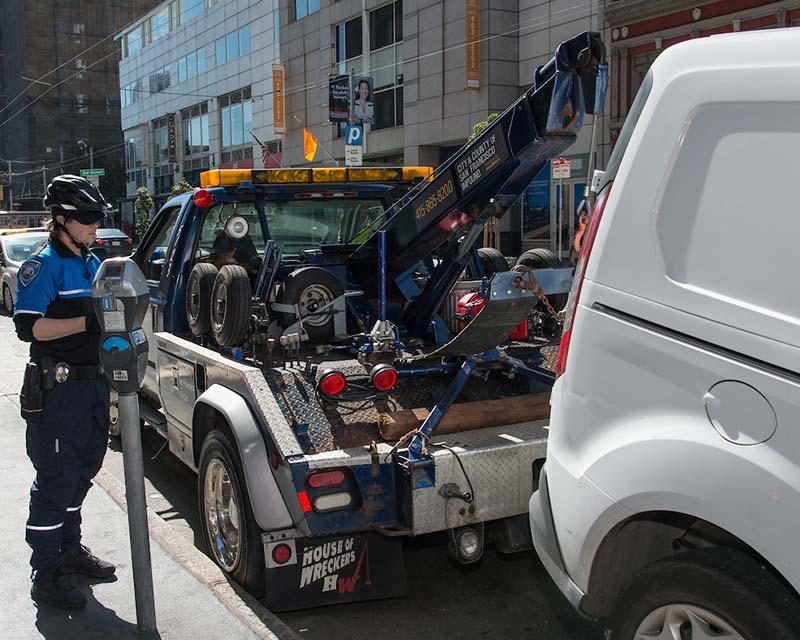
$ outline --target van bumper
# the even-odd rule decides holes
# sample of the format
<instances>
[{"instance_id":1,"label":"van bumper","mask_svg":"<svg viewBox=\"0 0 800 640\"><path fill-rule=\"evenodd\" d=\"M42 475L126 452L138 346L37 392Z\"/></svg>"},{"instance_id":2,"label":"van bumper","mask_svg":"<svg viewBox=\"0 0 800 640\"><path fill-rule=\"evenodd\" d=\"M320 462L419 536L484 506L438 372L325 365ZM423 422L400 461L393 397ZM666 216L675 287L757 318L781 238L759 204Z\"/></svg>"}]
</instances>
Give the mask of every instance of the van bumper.
<instances>
[{"instance_id":1,"label":"van bumper","mask_svg":"<svg viewBox=\"0 0 800 640\"><path fill-rule=\"evenodd\" d=\"M541 561L548 573L562 593L576 610L581 614L581 604L585 595L572 580L566 570L560 551L551 508L546 472L546 468L542 468L537 491L531 497L529 505L529 514L532 536L536 551Z\"/></svg>"}]
</instances>

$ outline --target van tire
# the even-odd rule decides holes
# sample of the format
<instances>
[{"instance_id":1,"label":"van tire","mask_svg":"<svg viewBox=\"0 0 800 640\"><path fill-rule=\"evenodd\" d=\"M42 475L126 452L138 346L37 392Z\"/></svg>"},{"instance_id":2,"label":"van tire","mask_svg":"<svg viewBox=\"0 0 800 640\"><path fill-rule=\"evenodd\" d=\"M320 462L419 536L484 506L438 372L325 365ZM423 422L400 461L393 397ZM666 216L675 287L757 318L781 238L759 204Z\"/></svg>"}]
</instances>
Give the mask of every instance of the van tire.
<instances>
[{"instance_id":1,"label":"van tire","mask_svg":"<svg viewBox=\"0 0 800 640\"><path fill-rule=\"evenodd\" d=\"M240 346L245 340L250 326L251 316L251 287L248 273L244 267L237 265L225 265L219 271L215 279L212 292L210 310L210 323L215 339L221 346L232 347Z\"/></svg>"},{"instance_id":2,"label":"van tire","mask_svg":"<svg viewBox=\"0 0 800 640\"><path fill-rule=\"evenodd\" d=\"M198 263L191 270L187 285L186 298L186 315L188 324L194 336L208 335L211 331L211 317L210 312L213 289L218 270L214 265L207 263Z\"/></svg>"},{"instance_id":3,"label":"van tire","mask_svg":"<svg viewBox=\"0 0 800 640\"><path fill-rule=\"evenodd\" d=\"M333 274L326 270L318 267L304 267L289 274L282 283L279 303L299 306L301 318L318 307L323 306L344 294L344 290L340 282ZM332 314L328 315L312 317L304 321L303 326L309 339L314 342L324 342L334 337L334 319ZM281 313L281 325L286 329L297 321L295 315L289 313Z\"/></svg>"},{"instance_id":4,"label":"van tire","mask_svg":"<svg viewBox=\"0 0 800 640\"><path fill-rule=\"evenodd\" d=\"M255 597L262 597L265 593L265 564L260 530L254 518L249 495L243 476L241 461L237 447L223 431L213 430L206 437L201 450L198 468L198 501L199 513L202 520L202 536L206 551L219 567ZM207 489L207 483L215 471L218 473L223 472L229 484L231 498L236 501L236 519L238 538L237 552L232 561L224 562L220 560L228 540L223 536L222 548L219 544L212 544L212 520L225 511L213 510L209 498L214 497Z\"/></svg>"},{"instance_id":5,"label":"van tire","mask_svg":"<svg viewBox=\"0 0 800 640\"><path fill-rule=\"evenodd\" d=\"M689 551L648 565L636 574L617 599L606 626L606 640L633 640L646 631L656 633L661 622L659 612L672 605L676 610L688 606L715 616L747 640L766 638L773 640L787 640L800 637L800 617L797 612L799 601L772 573L770 569L735 548L719 547ZM653 617L647 627L642 627L649 615Z\"/></svg>"},{"instance_id":6,"label":"van tire","mask_svg":"<svg viewBox=\"0 0 800 640\"><path fill-rule=\"evenodd\" d=\"M505 257L499 250L491 247L482 247L477 250L478 256L485 275L488 279L496 273L509 271L510 267Z\"/></svg>"},{"instance_id":7,"label":"van tire","mask_svg":"<svg viewBox=\"0 0 800 640\"><path fill-rule=\"evenodd\" d=\"M518 258L516 264L524 266L534 269L562 268L558 258L550 250L543 248L534 248L526 251ZM562 310L566 305L568 300L568 293L548 295L548 300L553 308L558 312ZM539 310L545 310L539 302L536 308Z\"/></svg>"}]
</instances>

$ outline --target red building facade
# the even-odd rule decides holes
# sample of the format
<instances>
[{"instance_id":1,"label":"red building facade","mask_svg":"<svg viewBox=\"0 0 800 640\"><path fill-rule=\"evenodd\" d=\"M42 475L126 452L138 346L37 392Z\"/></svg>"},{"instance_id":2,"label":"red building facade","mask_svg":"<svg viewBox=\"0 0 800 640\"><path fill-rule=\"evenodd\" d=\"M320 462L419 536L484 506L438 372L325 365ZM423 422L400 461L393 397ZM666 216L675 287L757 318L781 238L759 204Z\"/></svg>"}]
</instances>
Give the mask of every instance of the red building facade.
<instances>
[{"instance_id":1,"label":"red building facade","mask_svg":"<svg viewBox=\"0 0 800 640\"><path fill-rule=\"evenodd\" d=\"M800 26L800 1L742 0L606 0L602 9L602 22L604 26L611 72L609 120L610 140L613 145L637 90L654 60L666 48L682 41L724 33Z\"/></svg>"}]
</instances>

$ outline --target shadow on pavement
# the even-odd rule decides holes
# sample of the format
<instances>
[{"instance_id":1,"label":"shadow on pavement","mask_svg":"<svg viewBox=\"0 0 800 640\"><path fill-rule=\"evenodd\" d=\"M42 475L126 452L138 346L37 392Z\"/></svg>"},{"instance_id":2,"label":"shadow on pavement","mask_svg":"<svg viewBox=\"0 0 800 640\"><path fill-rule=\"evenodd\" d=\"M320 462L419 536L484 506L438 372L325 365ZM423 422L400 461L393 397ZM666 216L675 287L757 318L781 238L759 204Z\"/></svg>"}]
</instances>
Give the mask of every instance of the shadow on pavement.
<instances>
[{"instance_id":1,"label":"shadow on pavement","mask_svg":"<svg viewBox=\"0 0 800 640\"><path fill-rule=\"evenodd\" d=\"M156 630L142 635L138 633L137 625L119 618L114 610L107 608L96 599L91 585L76 585L87 598L87 608L83 611L66 611L44 604L36 606L36 615L35 624L42 637L49 640L60 640L64 638L79 638L89 640L111 638L140 638L148 640L160 640L161 636Z\"/></svg>"}]
</instances>

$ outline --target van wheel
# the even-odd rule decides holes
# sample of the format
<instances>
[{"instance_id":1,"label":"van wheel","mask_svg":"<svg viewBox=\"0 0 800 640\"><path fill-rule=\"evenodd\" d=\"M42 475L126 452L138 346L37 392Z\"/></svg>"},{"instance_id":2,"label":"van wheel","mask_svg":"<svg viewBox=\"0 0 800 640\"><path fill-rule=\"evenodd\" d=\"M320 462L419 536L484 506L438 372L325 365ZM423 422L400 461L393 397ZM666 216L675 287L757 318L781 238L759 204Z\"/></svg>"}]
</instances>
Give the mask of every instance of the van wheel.
<instances>
[{"instance_id":1,"label":"van wheel","mask_svg":"<svg viewBox=\"0 0 800 640\"><path fill-rule=\"evenodd\" d=\"M340 282L333 274L326 270L318 267L304 267L289 274L284 280L281 292L281 303L298 306L300 316L303 320L303 326L310 341L323 342L330 339L334 336L334 323L333 314L312 315L318 310L344 294L344 290ZM294 314L281 314L281 324L285 327L291 326L296 320Z\"/></svg>"},{"instance_id":2,"label":"van wheel","mask_svg":"<svg viewBox=\"0 0 800 640\"><path fill-rule=\"evenodd\" d=\"M649 565L636 574L618 599L606 626L606 640L637 640L649 638L676 640L709 640L714 637L723 640L758 640L762 638L787 639L799 637L798 600L766 568L738 550L731 548L716 548L691 551Z\"/></svg>"},{"instance_id":3,"label":"van wheel","mask_svg":"<svg viewBox=\"0 0 800 640\"><path fill-rule=\"evenodd\" d=\"M550 250L543 248L535 248L526 251L519 257L516 264L525 266L532 269L560 268L561 265L557 257ZM557 312L562 310L566 306L568 299L568 293L562 293L560 294L552 294L547 298L551 305ZM540 301L536 306L537 310L545 311Z\"/></svg>"},{"instance_id":4,"label":"van wheel","mask_svg":"<svg viewBox=\"0 0 800 640\"><path fill-rule=\"evenodd\" d=\"M213 430L206 438L201 451L198 472L198 494L199 510L203 520L203 538L208 552L218 566L257 598L265 594L265 565L260 531L252 513L248 491L244 482L238 450L225 433Z\"/></svg>"},{"instance_id":5,"label":"van wheel","mask_svg":"<svg viewBox=\"0 0 800 640\"><path fill-rule=\"evenodd\" d=\"M210 312L213 288L218 271L214 265L206 263L198 263L192 268L187 285L186 306L186 314L188 323L193 335L199 336L209 334L211 330L211 321Z\"/></svg>"},{"instance_id":6,"label":"van wheel","mask_svg":"<svg viewBox=\"0 0 800 640\"><path fill-rule=\"evenodd\" d=\"M226 265L220 269L215 279L212 291L210 317L211 328L215 338L221 346L234 347L241 345L246 338L251 318L251 287L249 277L245 268L238 265Z\"/></svg>"}]
</instances>

